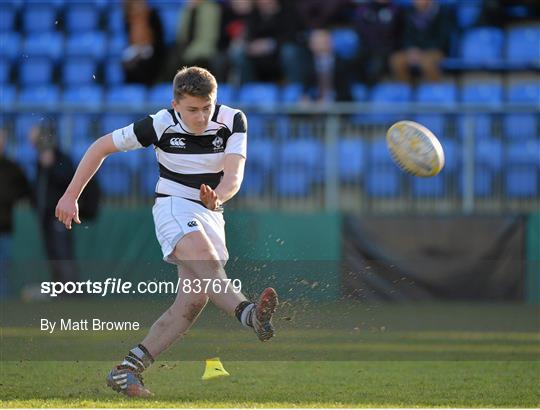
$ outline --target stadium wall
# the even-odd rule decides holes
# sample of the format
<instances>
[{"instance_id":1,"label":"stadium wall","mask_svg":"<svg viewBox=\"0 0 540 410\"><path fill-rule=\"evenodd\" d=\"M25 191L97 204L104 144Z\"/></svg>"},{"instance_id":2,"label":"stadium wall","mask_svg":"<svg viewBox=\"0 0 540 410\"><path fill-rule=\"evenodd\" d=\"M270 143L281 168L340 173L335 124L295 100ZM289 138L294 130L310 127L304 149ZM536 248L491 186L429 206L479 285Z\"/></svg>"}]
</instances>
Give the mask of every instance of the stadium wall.
<instances>
[{"instance_id":1,"label":"stadium wall","mask_svg":"<svg viewBox=\"0 0 540 410\"><path fill-rule=\"evenodd\" d=\"M228 211L226 229L231 258L226 266L230 275L242 279L245 289L255 292L268 285L276 286L284 298L336 299L342 294L349 295L351 286L363 287L357 282L359 269L356 269L356 278L351 277L350 247L362 248L362 258L369 257L370 247L378 249L370 262L363 265L373 268L386 261L391 265L392 253L400 250L390 239L407 241L406 248L416 241L418 250L422 248L422 242L417 241L424 232L447 231L452 227L461 226L468 235L445 237L438 241L433 240L425 262L434 263L444 261L445 255L437 253L443 242L463 243L464 239L477 244L475 252L482 255L482 247L501 256L488 261L479 256L476 261L485 267L493 267L494 271L478 274L478 269L467 268L477 287L477 295L513 300L526 300L532 303L540 303L540 213L524 217L422 217L420 225L417 217L399 217L400 225L395 224L396 217L361 218L357 216L338 213L288 213ZM81 279L103 280L109 277L121 277L132 281L157 280L171 280L175 275L174 267L162 262L160 250L155 238L151 212L148 207L132 208L104 207L96 222L75 228L76 252ZM50 279L50 268L47 262L35 215L29 207L19 207L16 213L16 228L14 240L14 261L11 274L11 294L18 294L24 285ZM427 295L431 298L446 298L455 284L452 280L445 285L444 281L437 284L446 290L441 293L433 290L432 284L426 284L429 291L419 294L406 293L405 300L421 299ZM509 276L504 276L504 266L511 266L514 277L507 294L481 292L482 283L508 285ZM420 291L420 281L409 287L415 278L409 277L407 283L404 279L399 288L390 286L384 292L386 299L399 300L404 286ZM484 224L486 228L483 235L473 238L469 235L474 224ZM399 281L412 272L398 271ZM351 235L351 231L360 228L360 235ZM417 227L411 236L410 225ZM437 279L440 275L433 273L430 277ZM454 295L465 296L454 290Z\"/></svg>"}]
</instances>

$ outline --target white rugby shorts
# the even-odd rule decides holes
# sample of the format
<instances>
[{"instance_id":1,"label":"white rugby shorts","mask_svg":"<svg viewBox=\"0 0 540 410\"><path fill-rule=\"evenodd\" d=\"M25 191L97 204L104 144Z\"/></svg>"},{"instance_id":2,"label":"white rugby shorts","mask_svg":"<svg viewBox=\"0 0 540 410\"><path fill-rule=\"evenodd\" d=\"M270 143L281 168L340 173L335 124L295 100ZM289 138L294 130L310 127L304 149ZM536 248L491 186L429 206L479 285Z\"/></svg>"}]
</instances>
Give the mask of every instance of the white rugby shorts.
<instances>
[{"instance_id":1,"label":"white rugby shorts","mask_svg":"<svg viewBox=\"0 0 540 410\"><path fill-rule=\"evenodd\" d=\"M173 252L176 245L184 235L194 231L204 231L217 252L217 253L224 266L229 257L226 246L225 235L225 223L222 212L218 211L211 211L199 203L182 198L171 196L156 198L152 211L155 225L156 236L162 250L164 260L169 263L174 264L182 263L174 257Z\"/></svg>"}]
</instances>

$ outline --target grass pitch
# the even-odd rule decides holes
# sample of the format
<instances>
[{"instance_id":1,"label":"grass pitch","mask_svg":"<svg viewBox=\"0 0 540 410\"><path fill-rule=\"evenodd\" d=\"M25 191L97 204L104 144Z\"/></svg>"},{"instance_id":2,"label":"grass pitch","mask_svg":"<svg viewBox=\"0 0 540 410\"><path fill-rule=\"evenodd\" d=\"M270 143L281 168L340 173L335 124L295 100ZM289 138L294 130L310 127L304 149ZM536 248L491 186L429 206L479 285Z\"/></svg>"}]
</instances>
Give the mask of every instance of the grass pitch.
<instances>
[{"instance_id":1,"label":"grass pitch","mask_svg":"<svg viewBox=\"0 0 540 410\"><path fill-rule=\"evenodd\" d=\"M104 302L100 300L30 305L2 303L2 351L0 397L3 407L420 407L540 407L540 341L538 308L512 305L409 305L367 306L354 303L284 305L277 318L278 335L270 343L259 343L249 331L238 330L238 324L212 309L205 313L200 323L179 343L166 352L145 374L145 382L155 395L149 400L127 399L105 387L105 377L110 368L147 332L62 332L49 335L39 331L39 318L100 316L109 319L136 315L147 328L167 303ZM204 358L219 356L231 376L203 382Z\"/></svg>"}]
</instances>

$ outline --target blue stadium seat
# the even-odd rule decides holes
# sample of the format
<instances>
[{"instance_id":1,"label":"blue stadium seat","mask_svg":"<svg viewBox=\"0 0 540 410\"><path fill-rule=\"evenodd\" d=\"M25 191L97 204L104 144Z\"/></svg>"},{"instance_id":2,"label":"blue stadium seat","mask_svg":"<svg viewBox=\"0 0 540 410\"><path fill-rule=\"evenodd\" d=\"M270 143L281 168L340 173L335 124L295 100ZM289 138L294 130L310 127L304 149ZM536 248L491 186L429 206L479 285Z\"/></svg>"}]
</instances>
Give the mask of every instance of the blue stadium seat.
<instances>
[{"instance_id":1,"label":"blue stadium seat","mask_svg":"<svg viewBox=\"0 0 540 410\"><path fill-rule=\"evenodd\" d=\"M295 83L293 84L288 84L282 87L281 91L280 102L287 104L295 104L301 101L303 94L303 88L302 84Z\"/></svg>"},{"instance_id":2,"label":"blue stadium seat","mask_svg":"<svg viewBox=\"0 0 540 410\"><path fill-rule=\"evenodd\" d=\"M47 84L38 86L34 85L30 85L20 89L18 101L22 104L48 106L54 105L60 103L60 92L58 87L54 85Z\"/></svg>"},{"instance_id":3,"label":"blue stadium seat","mask_svg":"<svg viewBox=\"0 0 540 410\"><path fill-rule=\"evenodd\" d=\"M74 164L78 164L86 152L88 148L92 142L91 140L81 140L76 142L75 142L68 147L63 147L70 157Z\"/></svg>"},{"instance_id":4,"label":"blue stadium seat","mask_svg":"<svg viewBox=\"0 0 540 410\"><path fill-rule=\"evenodd\" d=\"M160 83L162 84L157 84L152 87L148 92L148 102L152 104L156 104L158 106L165 107L169 108L171 101L173 98L173 92L171 83Z\"/></svg>"},{"instance_id":5,"label":"blue stadium seat","mask_svg":"<svg viewBox=\"0 0 540 410\"><path fill-rule=\"evenodd\" d=\"M343 59L349 60L353 58L357 55L360 45L360 41L357 33L355 30L346 28L332 30L331 35L332 43L335 54L339 57Z\"/></svg>"},{"instance_id":6,"label":"blue stadium seat","mask_svg":"<svg viewBox=\"0 0 540 410\"><path fill-rule=\"evenodd\" d=\"M238 102L242 104L266 106L273 106L279 103L279 89L277 85L268 83L249 83L242 86L239 91Z\"/></svg>"},{"instance_id":7,"label":"blue stadium seat","mask_svg":"<svg viewBox=\"0 0 540 410\"><path fill-rule=\"evenodd\" d=\"M399 83L389 82L387 83L380 83L373 87L370 100L374 103L396 104L403 103L409 103L412 99L412 90L410 85L403 83Z\"/></svg>"},{"instance_id":8,"label":"blue stadium seat","mask_svg":"<svg viewBox=\"0 0 540 410\"><path fill-rule=\"evenodd\" d=\"M122 7L117 6L112 4L105 15L107 23L106 24L108 32L114 37L125 33L125 26L123 12Z\"/></svg>"},{"instance_id":9,"label":"blue stadium seat","mask_svg":"<svg viewBox=\"0 0 540 410\"><path fill-rule=\"evenodd\" d=\"M377 105L404 105L412 101L412 90L410 85L401 83L388 82L390 83L382 83L375 85L371 91L370 100L373 104L374 108L376 109L374 113L368 113L361 116L362 120L361 121L381 123L390 123L403 118L404 114L385 113L380 110L377 110Z\"/></svg>"},{"instance_id":10,"label":"blue stadium seat","mask_svg":"<svg viewBox=\"0 0 540 410\"><path fill-rule=\"evenodd\" d=\"M366 143L360 138L348 138L346 139L341 139L338 144L338 154L339 174L341 182L356 182L360 180L366 168Z\"/></svg>"},{"instance_id":11,"label":"blue stadium seat","mask_svg":"<svg viewBox=\"0 0 540 410\"><path fill-rule=\"evenodd\" d=\"M5 84L1 86L0 91L0 107L5 108L9 106L15 102L17 97L15 86L14 86L10 84Z\"/></svg>"},{"instance_id":12,"label":"blue stadium seat","mask_svg":"<svg viewBox=\"0 0 540 410\"><path fill-rule=\"evenodd\" d=\"M18 81L21 86L40 85L46 85L52 82L54 71L54 67L49 58L43 57L32 57L34 58L22 59L18 69Z\"/></svg>"},{"instance_id":13,"label":"blue stadium seat","mask_svg":"<svg viewBox=\"0 0 540 410\"><path fill-rule=\"evenodd\" d=\"M48 2L38 2L32 3L28 2L21 13L23 30L27 33L38 33L56 30L58 20L57 19L57 11L55 6Z\"/></svg>"},{"instance_id":14,"label":"blue stadium seat","mask_svg":"<svg viewBox=\"0 0 540 410\"><path fill-rule=\"evenodd\" d=\"M274 181L275 188L278 194L283 197L306 197L311 193L312 185L312 174L305 168L291 165L278 170L275 176Z\"/></svg>"},{"instance_id":15,"label":"blue stadium seat","mask_svg":"<svg viewBox=\"0 0 540 410\"><path fill-rule=\"evenodd\" d=\"M124 84L124 73L122 65L120 61L109 61L104 65L105 83L109 86L118 86Z\"/></svg>"},{"instance_id":16,"label":"blue stadium seat","mask_svg":"<svg viewBox=\"0 0 540 410\"><path fill-rule=\"evenodd\" d=\"M514 82L509 85L507 98L508 102L520 104L533 104L540 105L540 81L520 81L518 82Z\"/></svg>"},{"instance_id":17,"label":"blue stadium seat","mask_svg":"<svg viewBox=\"0 0 540 410\"><path fill-rule=\"evenodd\" d=\"M155 158L154 150L150 149L145 149L140 151L144 156L148 153L152 154L153 160L144 160L141 162L139 176L139 189L142 194L146 196L154 196L156 184L159 178L159 170L157 162Z\"/></svg>"},{"instance_id":18,"label":"blue stadium seat","mask_svg":"<svg viewBox=\"0 0 540 410\"><path fill-rule=\"evenodd\" d=\"M18 142L23 144L27 142L29 138L30 131L33 126L48 124L55 121L53 116L47 114L33 113L24 113L22 114L18 114L15 120L15 136Z\"/></svg>"},{"instance_id":19,"label":"blue stadium seat","mask_svg":"<svg viewBox=\"0 0 540 410\"><path fill-rule=\"evenodd\" d=\"M472 27L476 22L480 14L481 10L481 4L476 4L470 1L460 5L456 8L457 18L458 24L460 28L466 29Z\"/></svg>"},{"instance_id":20,"label":"blue stadium seat","mask_svg":"<svg viewBox=\"0 0 540 410\"><path fill-rule=\"evenodd\" d=\"M504 37L502 30L492 27L485 27L481 28L475 28L466 32L462 38L461 47L461 57L465 63L472 64L476 66L489 66L495 64L499 64L501 60Z\"/></svg>"},{"instance_id":21,"label":"blue stadium seat","mask_svg":"<svg viewBox=\"0 0 540 410\"><path fill-rule=\"evenodd\" d=\"M101 86L95 85L89 84L91 85L65 87L62 100L66 104L73 104L78 106L82 106L92 108L99 108L103 101L104 92Z\"/></svg>"},{"instance_id":22,"label":"blue stadium seat","mask_svg":"<svg viewBox=\"0 0 540 410\"><path fill-rule=\"evenodd\" d=\"M16 21L16 9L12 5L6 4L2 4L2 6L0 9L0 32L10 32L14 30Z\"/></svg>"},{"instance_id":23,"label":"blue stadium seat","mask_svg":"<svg viewBox=\"0 0 540 410\"><path fill-rule=\"evenodd\" d=\"M513 114L506 114L503 118L503 130L505 137L512 139L522 139L520 140L536 138L540 137L538 126L538 122L539 114L527 113L517 113Z\"/></svg>"},{"instance_id":24,"label":"blue stadium seat","mask_svg":"<svg viewBox=\"0 0 540 410\"><path fill-rule=\"evenodd\" d=\"M22 168L25 174L30 181L35 181L37 174L37 153L35 148L30 144L28 140L22 141L22 139L20 143L16 146L15 156L15 160Z\"/></svg>"},{"instance_id":25,"label":"blue stadium seat","mask_svg":"<svg viewBox=\"0 0 540 410\"><path fill-rule=\"evenodd\" d=\"M265 172L269 172L273 168L275 159L274 144L271 139L267 138L258 138L250 141L248 145L248 150L247 155L249 159L248 162Z\"/></svg>"},{"instance_id":26,"label":"blue stadium seat","mask_svg":"<svg viewBox=\"0 0 540 410\"><path fill-rule=\"evenodd\" d=\"M481 138L492 137L494 133L493 128L493 119L491 115L487 114L471 114L467 116L460 115L458 119L458 136L463 139L466 135L468 124L469 121L473 121L473 126L472 131L475 138Z\"/></svg>"},{"instance_id":27,"label":"blue stadium seat","mask_svg":"<svg viewBox=\"0 0 540 410\"><path fill-rule=\"evenodd\" d=\"M387 167L394 166L393 161L388 150L385 138L378 138L370 143L368 150L368 168L375 167L379 167L379 168L387 166Z\"/></svg>"},{"instance_id":28,"label":"blue stadium seat","mask_svg":"<svg viewBox=\"0 0 540 410\"><path fill-rule=\"evenodd\" d=\"M540 168L540 139L535 139L531 139L526 141L512 142L507 146L506 161L507 165L519 165Z\"/></svg>"},{"instance_id":29,"label":"blue stadium seat","mask_svg":"<svg viewBox=\"0 0 540 410\"><path fill-rule=\"evenodd\" d=\"M217 100L218 104L230 105L234 104L237 100L236 95L236 89L232 85L224 83L220 83L218 87L218 91Z\"/></svg>"},{"instance_id":30,"label":"blue stadium seat","mask_svg":"<svg viewBox=\"0 0 540 410\"><path fill-rule=\"evenodd\" d=\"M450 174L455 172L458 166L459 160L461 157L461 146L458 141L450 138L439 138L441 144L444 151L445 157L445 163L443 171L447 174Z\"/></svg>"},{"instance_id":31,"label":"blue stadium seat","mask_svg":"<svg viewBox=\"0 0 540 410\"><path fill-rule=\"evenodd\" d=\"M366 86L360 83L354 83L351 88L351 92L353 100L357 102L366 102L368 99L368 90Z\"/></svg>"},{"instance_id":32,"label":"blue stadium seat","mask_svg":"<svg viewBox=\"0 0 540 410\"><path fill-rule=\"evenodd\" d=\"M324 169L323 147L322 143L314 138L305 137L290 141L286 144L281 145L278 152L279 157L278 162L280 167L292 169L305 169L310 176L312 181L321 181L323 177Z\"/></svg>"},{"instance_id":33,"label":"blue stadium seat","mask_svg":"<svg viewBox=\"0 0 540 410\"><path fill-rule=\"evenodd\" d=\"M378 166L379 167L368 168L365 179L365 188L368 195L372 197L381 198L389 198L398 196L401 191L401 172L397 167L393 166L382 167Z\"/></svg>"},{"instance_id":34,"label":"blue stadium seat","mask_svg":"<svg viewBox=\"0 0 540 410\"><path fill-rule=\"evenodd\" d=\"M132 115L126 114L119 114L107 113L102 116L101 121L101 135L105 135L112 132L116 130L127 126L135 121L136 117Z\"/></svg>"},{"instance_id":35,"label":"blue stadium seat","mask_svg":"<svg viewBox=\"0 0 540 410\"><path fill-rule=\"evenodd\" d=\"M146 87L141 85L126 85L114 87L108 90L106 94L106 103L113 105L119 105L124 106L139 107L146 103Z\"/></svg>"},{"instance_id":36,"label":"blue stadium seat","mask_svg":"<svg viewBox=\"0 0 540 410\"><path fill-rule=\"evenodd\" d=\"M92 141L101 136L99 130L97 129L98 121L98 116L94 114L61 114L58 123L58 130L59 140L61 147L68 151L72 150L72 146L77 145L84 145L88 147Z\"/></svg>"},{"instance_id":37,"label":"blue stadium seat","mask_svg":"<svg viewBox=\"0 0 540 410\"><path fill-rule=\"evenodd\" d=\"M274 142L268 138L257 138L251 140L248 146L246 169L240 194L245 196L256 195L260 195L264 193L269 185L270 176L270 172L274 166L276 159L275 155Z\"/></svg>"},{"instance_id":38,"label":"blue stadium seat","mask_svg":"<svg viewBox=\"0 0 540 410\"><path fill-rule=\"evenodd\" d=\"M69 36L66 41L66 56L77 57L91 57L97 60L101 60L106 56L107 46L106 39L104 33L96 31L94 32L77 33Z\"/></svg>"},{"instance_id":39,"label":"blue stadium seat","mask_svg":"<svg viewBox=\"0 0 540 410\"><path fill-rule=\"evenodd\" d=\"M506 196L519 198L526 197L533 197L539 195L540 169L540 139L533 139L528 141L521 141L509 144L506 157L505 182L505 186Z\"/></svg>"},{"instance_id":40,"label":"blue stadium seat","mask_svg":"<svg viewBox=\"0 0 540 410\"><path fill-rule=\"evenodd\" d=\"M3 59L1 60L0 61L0 85L4 86L3 85L10 82L11 74L11 65L9 61Z\"/></svg>"},{"instance_id":41,"label":"blue stadium seat","mask_svg":"<svg viewBox=\"0 0 540 410\"><path fill-rule=\"evenodd\" d=\"M423 125L433 132L438 138L445 136L446 132L445 133L446 127L446 120L444 114L421 114L414 117L415 121Z\"/></svg>"},{"instance_id":42,"label":"blue stadium seat","mask_svg":"<svg viewBox=\"0 0 540 410\"><path fill-rule=\"evenodd\" d=\"M163 27L164 37L165 43L171 45L175 43L176 39L176 35L179 23L180 18L180 14L184 9L184 2L164 2L160 3L156 3L155 6L157 10Z\"/></svg>"},{"instance_id":43,"label":"blue stadium seat","mask_svg":"<svg viewBox=\"0 0 540 410\"><path fill-rule=\"evenodd\" d=\"M417 87L415 98L416 102L421 103L441 105L454 105L457 101L457 86L453 83L422 83Z\"/></svg>"},{"instance_id":44,"label":"blue stadium seat","mask_svg":"<svg viewBox=\"0 0 540 410\"><path fill-rule=\"evenodd\" d=\"M430 178L426 178L410 177L412 189L412 192L415 197L430 198L442 197L445 192L445 179L439 176L439 177Z\"/></svg>"},{"instance_id":45,"label":"blue stadium seat","mask_svg":"<svg viewBox=\"0 0 540 410\"><path fill-rule=\"evenodd\" d=\"M503 86L498 82L494 82L486 81L484 82L470 83L463 86L461 98L462 102L466 104L472 104L493 105L497 106L501 104L503 99Z\"/></svg>"},{"instance_id":46,"label":"blue stadium seat","mask_svg":"<svg viewBox=\"0 0 540 410\"><path fill-rule=\"evenodd\" d=\"M63 57L64 49L64 41L63 37L60 33L52 32L39 32L31 34L26 37L23 45L22 54L32 57L36 56L43 57L48 57L56 61Z\"/></svg>"},{"instance_id":47,"label":"blue stadium seat","mask_svg":"<svg viewBox=\"0 0 540 410\"><path fill-rule=\"evenodd\" d=\"M116 156L112 156L106 160L98 172L98 177L101 189L102 189L105 195L113 197L123 197L128 196L131 192L132 186L132 174L126 165L112 163L111 159Z\"/></svg>"},{"instance_id":48,"label":"blue stadium seat","mask_svg":"<svg viewBox=\"0 0 540 410\"><path fill-rule=\"evenodd\" d=\"M62 73L62 83L67 86L81 85L80 86L96 83L97 63L92 58L84 57L69 57L63 62Z\"/></svg>"},{"instance_id":49,"label":"blue stadium seat","mask_svg":"<svg viewBox=\"0 0 540 410\"><path fill-rule=\"evenodd\" d=\"M526 68L530 65L540 67L540 28L534 27L517 27L508 29L506 48L506 58L509 63Z\"/></svg>"},{"instance_id":50,"label":"blue stadium seat","mask_svg":"<svg viewBox=\"0 0 540 410\"><path fill-rule=\"evenodd\" d=\"M494 171L487 166L479 164L475 168L474 172L473 191L475 197L487 197L492 196L494 191L493 187L495 174ZM459 185L459 189L462 195L464 194L465 186L465 174L460 170L458 183Z\"/></svg>"},{"instance_id":51,"label":"blue stadium seat","mask_svg":"<svg viewBox=\"0 0 540 410\"><path fill-rule=\"evenodd\" d=\"M512 166L507 169L504 177L505 183L505 193L510 198L517 198L534 197L538 196L539 191L538 188L540 178L538 169L525 166Z\"/></svg>"},{"instance_id":52,"label":"blue stadium seat","mask_svg":"<svg viewBox=\"0 0 540 410\"><path fill-rule=\"evenodd\" d=\"M482 138L477 140L475 146L475 164L479 165L484 166L497 173L501 171L502 167L503 153L503 148L500 140L492 138Z\"/></svg>"},{"instance_id":53,"label":"blue stadium seat","mask_svg":"<svg viewBox=\"0 0 540 410\"><path fill-rule=\"evenodd\" d=\"M69 33L93 31L99 28L99 11L94 4L88 3L77 3L73 2L66 5L64 18L65 30Z\"/></svg>"},{"instance_id":54,"label":"blue stadium seat","mask_svg":"<svg viewBox=\"0 0 540 410\"><path fill-rule=\"evenodd\" d=\"M122 33L122 34L113 35L109 36L108 41L107 55L108 59L114 59L118 61L121 61L122 56L125 49L127 48L128 42L126 35Z\"/></svg>"},{"instance_id":55,"label":"blue stadium seat","mask_svg":"<svg viewBox=\"0 0 540 410\"><path fill-rule=\"evenodd\" d=\"M259 168L255 167L248 162L246 165L246 168L239 195L244 196L258 196L262 195L265 191L268 183L268 174Z\"/></svg>"},{"instance_id":56,"label":"blue stadium seat","mask_svg":"<svg viewBox=\"0 0 540 410\"><path fill-rule=\"evenodd\" d=\"M0 45L1 43L0 52L0 58L5 59L12 61L19 57L21 53L21 48L22 42L20 33L15 32L0 32Z\"/></svg>"}]
</instances>

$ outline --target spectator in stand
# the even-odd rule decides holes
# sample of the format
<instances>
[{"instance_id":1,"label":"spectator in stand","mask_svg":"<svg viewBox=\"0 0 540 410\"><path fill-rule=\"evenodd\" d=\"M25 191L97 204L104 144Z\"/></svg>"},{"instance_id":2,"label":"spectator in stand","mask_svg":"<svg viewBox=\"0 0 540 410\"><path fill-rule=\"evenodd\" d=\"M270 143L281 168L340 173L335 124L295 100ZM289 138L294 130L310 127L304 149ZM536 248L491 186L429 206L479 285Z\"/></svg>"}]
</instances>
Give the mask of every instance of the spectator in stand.
<instances>
[{"instance_id":1,"label":"spectator in stand","mask_svg":"<svg viewBox=\"0 0 540 410\"><path fill-rule=\"evenodd\" d=\"M12 257L13 213L14 206L19 200L30 196L30 188L29 183L22 169L14 162L5 157L5 147L7 143L7 133L5 129L0 129L0 228L0 299L9 295L9 273Z\"/></svg>"},{"instance_id":2,"label":"spectator in stand","mask_svg":"<svg viewBox=\"0 0 540 410\"><path fill-rule=\"evenodd\" d=\"M405 13L403 44L403 49L393 54L391 58L391 64L395 75L399 81L412 82L411 69L420 70L424 81L436 82L441 80L442 74L440 67L441 61L448 52L451 34L454 27L454 20L452 15L434 0L414 0L412 8Z\"/></svg>"},{"instance_id":3,"label":"spectator in stand","mask_svg":"<svg viewBox=\"0 0 540 410\"><path fill-rule=\"evenodd\" d=\"M506 25L514 23L518 21L526 21L531 20L536 22L540 16L540 1L536 0L483 0L480 15L476 24L478 26L497 26L502 28ZM513 9L519 11L518 15L513 15L510 11Z\"/></svg>"},{"instance_id":4,"label":"spectator in stand","mask_svg":"<svg viewBox=\"0 0 540 410\"><path fill-rule=\"evenodd\" d=\"M330 29L337 26L347 25L350 20L351 4L351 0L296 0L296 9L303 26L308 30L321 29Z\"/></svg>"},{"instance_id":5,"label":"spectator in stand","mask_svg":"<svg viewBox=\"0 0 540 410\"><path fill-rule=\"evenodd\" d=\"M70 158L61 152L57 146L52 127L47 125L33 127L30 133L29 139L38 152L37 175L34 197L35 206L43 240L52 272L52 280L61 282L76 281L79 276L75 261L73 232L65 229L62 223L57 220L55 216L56 203L69 184L74 173L74 167Z\"/></svg>"},{"instance_id":6,"label":"spectator in stand","mask_svg":"<svg viewBox=\"0 0 540 410\"><path fill-rule=\"evenodd\" d=\"M165 47L163 37L163 31L160 19L157 13L153 8L149 7L145 0L124 0L124 15L129 44L123 53L122 60L126 83L137 83L150 85L156 82L165 51Z\"/></svg>"},{"instance_id":7,"label":"spectator in stand","mask_svg":"<svg viewBox=\"0 0 540 410\"><path fill-rule=\"evenodd\" d=\"M288 82L302 82L306 75L305 58L306 53L302 46L300 39L301 29L294 8L284 1L274 0L254 0L254 7L247 20L246 43L244 49L237 53L233 59L241 83L256 81L278 81L283 79Z\"/></svg>"},{"instance_id":8,"label":"spectator in stand","mask_svg":"<svg viewBox=\"0 0 540 410\"><path fill-rule=\"evenodd\" d=\"M171 55L164 78L168 79L174 77L178 69L184 66L198 66L204 68L209 69L213 58L217 54L220 29L221 12L220 7L214 0L190 0L179 14L178 28L175 46L171 51Z\"/></svg>"},{"instance_id":9,"label":"spectator in stand","mask_svg":"<svg viewBox=\"0 0 540 410\"><path fill-rule=\"evenodd\" d=\"M228 0L221 3L221 15L220 34L218 44L218 52L212 62L213 72L218 82L225 82L238 83L238 80L230 77L233 55L238 54L245 46L245 42L247 19L253 8L251 0Z\"/></svg>"},{"instance_id":10,"label":"spectator in stand","mask_svg":"<svg viewBox=\"0 0 540 410\"><path fill-rule=\"evenodd\" d=\"M360 80L365 83L372 85L380 81L383 76L389 73L389 57L400 48L400 38L403 31L403 16L401 8L396 5L390 0L373 0L368 3L363 3L357 7L354 13L353 21L360 39L360 54L357 61L357 70L360 74Z\"/></svg>"}]
</instances>

